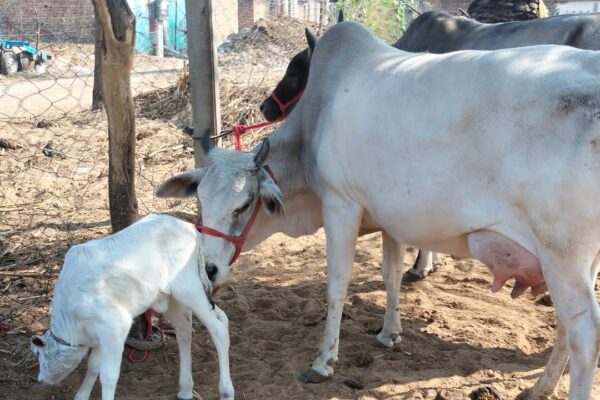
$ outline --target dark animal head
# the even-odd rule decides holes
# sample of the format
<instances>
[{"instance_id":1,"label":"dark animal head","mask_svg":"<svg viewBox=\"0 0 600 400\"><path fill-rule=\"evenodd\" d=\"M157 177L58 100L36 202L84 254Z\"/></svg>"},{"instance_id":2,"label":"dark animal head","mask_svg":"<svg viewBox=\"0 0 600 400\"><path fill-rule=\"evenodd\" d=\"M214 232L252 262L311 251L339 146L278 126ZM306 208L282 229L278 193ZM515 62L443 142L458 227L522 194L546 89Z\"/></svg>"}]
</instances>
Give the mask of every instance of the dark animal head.
<instances>
[{"instance_id":1,"label":"dark animal head","mask_svg":"<svg viewBox=\"0 0 600 400\"><path fill-rule=\"evenodd\" d=\"M316 38L308 29L304 29L309 47L295 55L288 66L285 74L283 78L278 84L269 97L261 104L260 109L264 117L269 121L274 121L285 118L293 108L300 97L307 83L309 73L310 59L316 42Z\"/></svg>"}]
</instances>

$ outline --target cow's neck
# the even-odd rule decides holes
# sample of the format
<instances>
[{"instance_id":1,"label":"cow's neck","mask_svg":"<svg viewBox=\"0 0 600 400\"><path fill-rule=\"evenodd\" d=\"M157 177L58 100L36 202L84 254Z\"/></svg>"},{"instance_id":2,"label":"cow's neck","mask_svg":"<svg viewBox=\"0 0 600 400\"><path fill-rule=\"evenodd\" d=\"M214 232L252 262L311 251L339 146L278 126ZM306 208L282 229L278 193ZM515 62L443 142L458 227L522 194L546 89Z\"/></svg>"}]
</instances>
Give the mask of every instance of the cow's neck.
<instances>
[{"instance_id":1,"label":"cow's neck","mask_svg":"<svg viewBox=\"0 0 600 400\"><path fill-rule=\"evenodd\" d=\"M292 237L296 237L313 233L322 226L321 203L319 199L312 191L309 186L307 168L305 167L307 146L300 132L302 120L290 118L270 136L270 150L266 163L272 171L284 196L285 214L280 216L271 216L264 213L260 213L244 247L245 251L252 248L273 234L280 232Z\"/></svg>"}]
</instances>

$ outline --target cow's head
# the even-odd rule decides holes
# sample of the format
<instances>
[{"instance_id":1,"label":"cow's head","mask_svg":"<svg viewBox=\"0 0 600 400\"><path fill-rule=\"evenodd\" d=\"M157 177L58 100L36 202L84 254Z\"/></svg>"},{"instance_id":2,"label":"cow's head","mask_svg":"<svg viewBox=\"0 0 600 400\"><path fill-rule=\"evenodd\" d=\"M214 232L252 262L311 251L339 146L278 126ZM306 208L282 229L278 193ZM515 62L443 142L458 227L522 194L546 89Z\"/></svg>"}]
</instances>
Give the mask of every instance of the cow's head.
<instances>
[{"instance_id":1,"label":"cow's head","mask_svg":"<svg viewBox=\"0 0 600 400\"><path fill-rule=\"evenodd\" d=\"M88 347L82 346L73 346L57 342L47 331L41 336L33 336L30 341L32 352L37 356L39 364L40 370L38 377L38 381L45 384L55 384L59 383L67 377L79 364L88 352Z\"/></svg>"},{"instance_id":2,"label":"cow's head","mask_svg":"<svg viewBox=\"0 0 600 400\"><path fill-rule=\"evenodd\" d=\"M156 193L157 197L171 197L182 198L196 195L200 204L200 217L201 225L229 236L240 236L246 227L256 207L261 207L269 214L283 213L283 196L276 183L263 166L269 151L269 142L266 138L255 152L239 152L222 148L211 149L208 155L208 162L206 166L185 172L168 179L159 186ZM229 265L236 251L235 245L222 237L209 233L203 232L202 238L206 269L209 278L217 288L226 280L229 270Z\"/></svg>"},{"instance_id":3,"label":"cow's head","mask_svg":"<svg viewBox=\"0 0 600 400\"><path fill-rule=\"evenodd\" d=\"M269 121L276 121L285 117L294 107L306 86L308 79L311 56L316 42L316 38L308 29L304 29L308 44L308 48L300 52L293 57L286 70L284 77L277 85L270 96L260 105L260 109L264 117Z\"/></svg>"}]
</instances>

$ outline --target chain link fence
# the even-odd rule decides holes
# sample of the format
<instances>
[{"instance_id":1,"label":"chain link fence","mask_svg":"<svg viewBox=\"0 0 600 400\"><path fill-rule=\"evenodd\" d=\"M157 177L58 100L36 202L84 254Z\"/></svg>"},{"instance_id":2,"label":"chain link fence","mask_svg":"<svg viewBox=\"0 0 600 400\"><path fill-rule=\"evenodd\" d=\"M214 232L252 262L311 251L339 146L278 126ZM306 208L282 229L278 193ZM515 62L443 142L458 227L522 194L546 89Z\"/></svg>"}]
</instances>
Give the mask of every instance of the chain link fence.
<instances>
[{"instance_id":1,"label":"chain link fence","mask_svg":"<svg viewBox=\"0 0 600 400\"><path fill-rule=\"evenodd\" d=\"M20 68L12 75L0 74L0 386L11 385L27 387L36 362L29 352L28 339L30 334L42 332L47 326L53 285L60 271L65 253L71 245L111 233L108 203L108 140L106 115L103 111L91 112L94 77L94 44L95 24L91 1L81 2L79 11L39 7L26 10L15 1L9 0L0 4L0 40L28 41L30 45L50 56L41 70ZM192 202L156 200L153 195L156 185L166 178L193 166L193 142L182 128L190 125L191 115L188 92L189 78L185 56L185 12L182 1L169 1L168 20L164 26L165 57L152 56L155 37L151 11L145 5L131 8L137 18L136 53L130 81L136 110L136 191L140 215L167 211L184 218L191 217L195 211ZM258 106L282 76L291 57L306 46L303 28L307 26L316 31L319 21L309 23L270 11L250 28L229 36L218 48L222 122L225 129L236 123L252 123L262 120ZM242 138L246 148L256 143L273 128L268 128ZM232 146L231 139L225 139L224 145ZM64 6L69 2L57 1Z\"/></svg>"}]
</instances>

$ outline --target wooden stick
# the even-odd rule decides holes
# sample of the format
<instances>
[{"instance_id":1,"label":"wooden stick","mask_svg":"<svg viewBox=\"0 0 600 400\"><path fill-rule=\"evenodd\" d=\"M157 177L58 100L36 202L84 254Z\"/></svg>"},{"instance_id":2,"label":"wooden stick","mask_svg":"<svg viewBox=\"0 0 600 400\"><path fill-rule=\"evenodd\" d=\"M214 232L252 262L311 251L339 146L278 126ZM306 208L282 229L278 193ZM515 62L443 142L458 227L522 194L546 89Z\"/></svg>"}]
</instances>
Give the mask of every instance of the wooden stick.
<instances>
[{"instance_id":1,"label":"wooden stick","mask_svg":"<svg viewBox=\"0 0 600 400\"><path fill-rule=\"evenodd\" d=\"M25 271L0 271L0 276L4 276L11 277L9 276L20 277L41 277L47 273L47 272L43 271L37 272L39 271L27 270Z\"/></svg>"},{"instance_id":2,"label":"wooden stick","mask_svg":"<svg viewBox=\"0 0 600 400\"><path fill-rule=\"evenodd\" d=\"M180 144L172 147L168 147L162 148L151 153L147 156L145 158L147 159L151 158L157 154L170 150L176 150L182 148L183 148L183 144Z\"/></svg>"}]
</instances>

